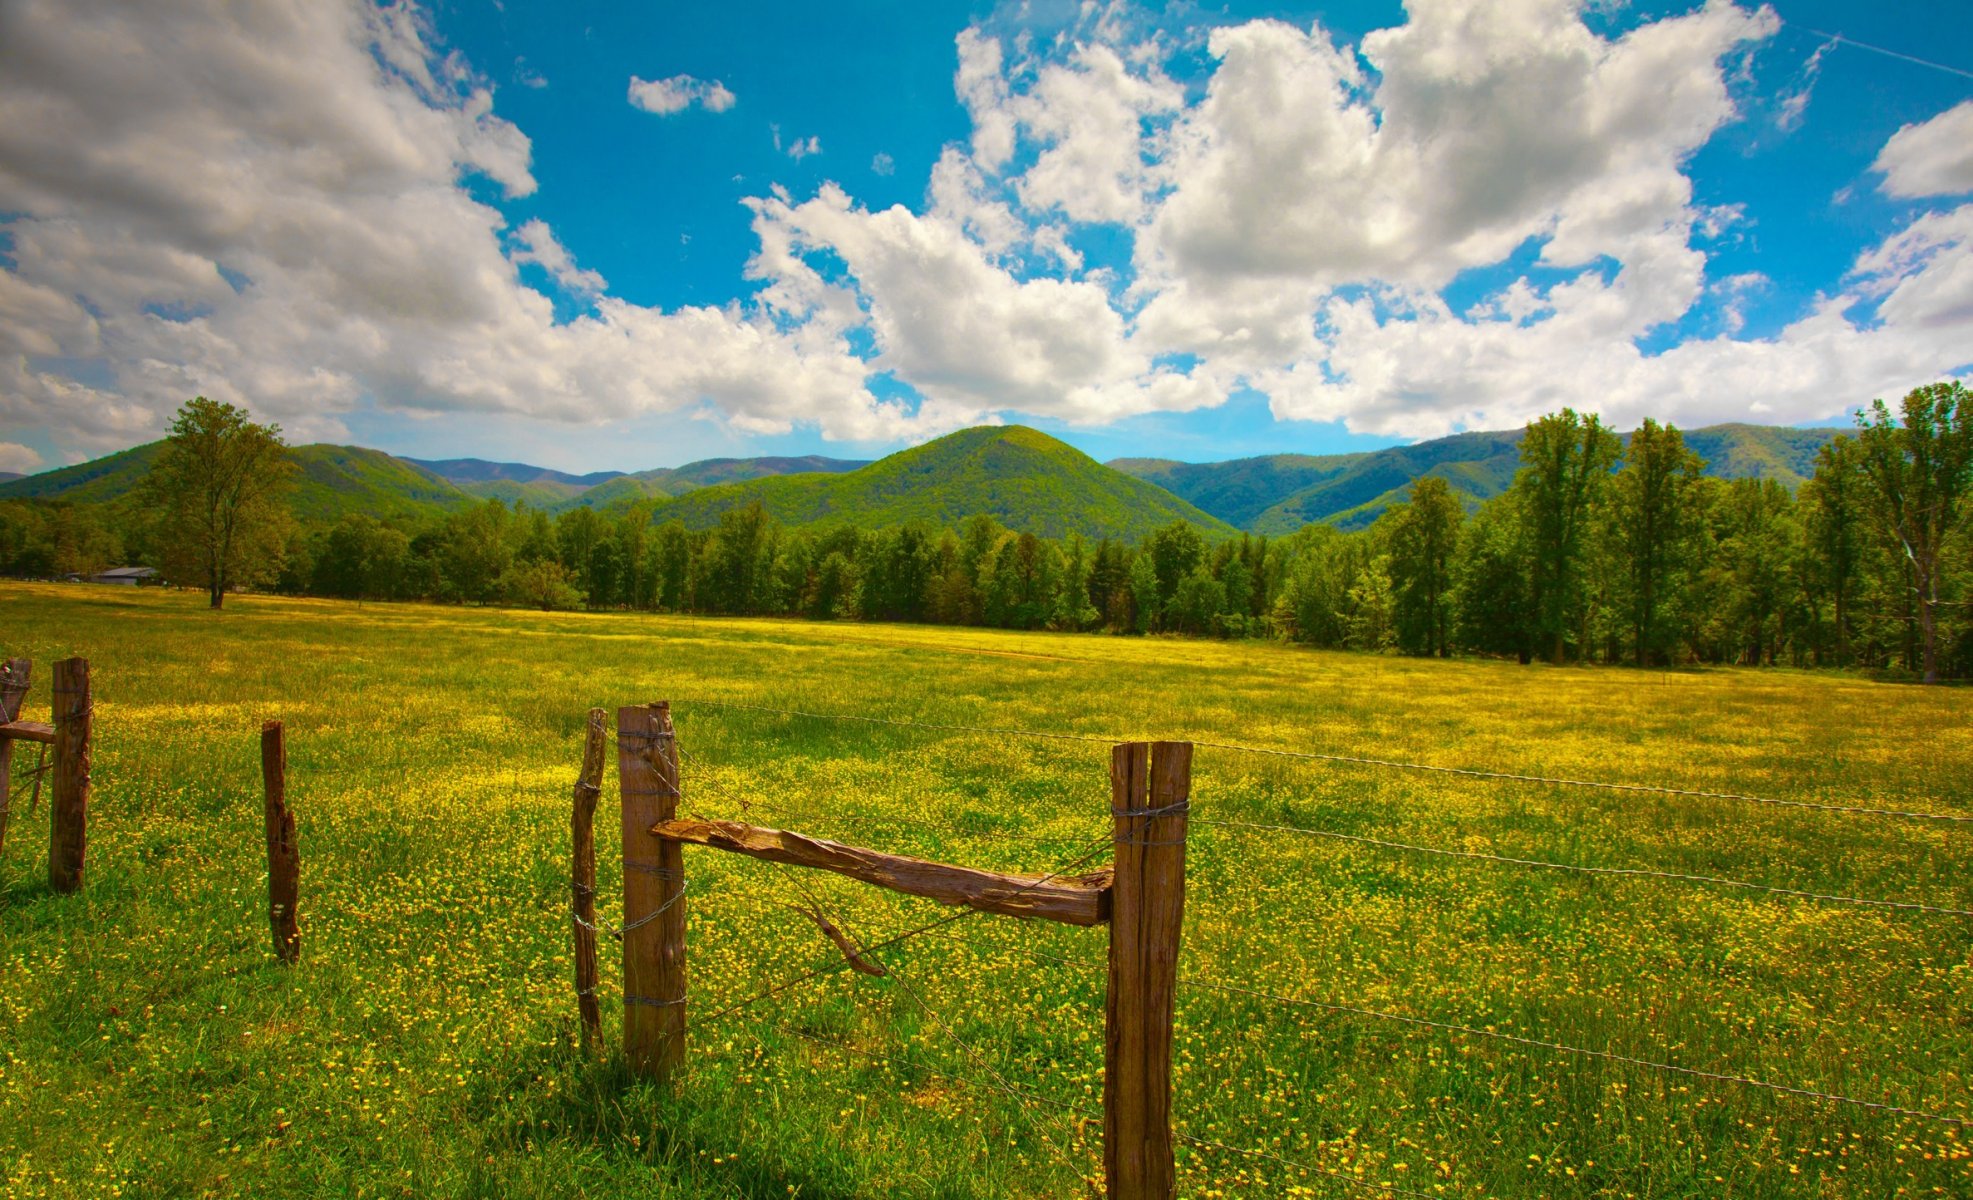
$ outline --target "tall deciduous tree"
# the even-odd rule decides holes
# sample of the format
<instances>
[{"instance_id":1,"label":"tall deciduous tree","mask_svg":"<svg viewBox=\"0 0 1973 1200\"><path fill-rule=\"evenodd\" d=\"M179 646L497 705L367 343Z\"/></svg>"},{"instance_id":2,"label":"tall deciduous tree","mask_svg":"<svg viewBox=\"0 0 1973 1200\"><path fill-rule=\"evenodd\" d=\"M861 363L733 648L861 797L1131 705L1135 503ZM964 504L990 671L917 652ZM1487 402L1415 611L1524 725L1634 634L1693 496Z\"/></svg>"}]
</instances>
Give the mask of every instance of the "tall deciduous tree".
<instances>
[{"instance_id":1,"label":"tall deciduous tree","mask_svg":"<svg viewBox=\"0 0 1973 1200\"><path fill-rule=\"evenodd\" d=\"M244 409L200 396L182 406L172 421L171 432L144 482L145 498L158 520L156 545L167 576L185 582L196 580L207 589L211 609L221 609L226 591L272 579L279 571L290 517L283 502L295 470L277 426L256 424Z\"/></svg>"},{"instance_id":2,"label":"tall deciduous tree","mask_svg":"<svg viewBox=\"0 0 1973 1200\"><path fill-rule=\"evenodd\" d=\"M1943 551L1969 513L1968 495L1973 489L1973 401L1962 384L1955 381L1917 387L1902 399L1900 420L1894 420L1882 399L1874 400L1868 414L1859 413L1861 458L1876 528L1909 565L1925 683L1938 682L1938 617Z\"/></svg>"},{"instance_id":3,"label":"tall deciduous tree","mask_svg":"<svg viewBox=\"0 0 1973 1200\"><path fill-rule=\"evenodd\" d=\"M1593 413L1585 418L1566 408L1528 424L1521 448L1522 467L1512 485L1520 500L1519 512L1526 523L1529 579L1537 643L1547 645L1552 662L1563 662L1567 640L1584 599L1588 533L1593 512L1605 490L1621 447L1617 438Z\"/></svg>"},{"instance_id":4,"label":"tall deciduous tree","mask_svg":"<svg viewBox=\"0 0 1973 1200\"><path fill-rule=\"evenodd\" d=\"M1612 480L1607 538L1618 577L1616 581L1629 630L1634 660L1639 667L1670 658L1677 634L1677 583L1689 563L1696 521L1689 495L1705 463L1686 447L1678 428L1646 419L1631 437L1624 455L1625 465Z\"/></svg>"},{"instance_id":5,"label":"tall deciduous tree","mask_svg":"<svg viewBox=\"0 0 1973 1200\"><path fill-rule=\"evenodd\" d=\"M1442 656L1450 655L1452 616L1452 571L1465 509L1443 478L1425 475L1414 483L1410 501L1392 510L1389 539L1389 571L1393 587L1393 618L1397 645L1407 653Z\"/></svg>"},{"instance_id":6,"label":"tall deciduous tree","mask_svg":"<svg viewBox=\"0 0 1973 1200\"><path fill-rule=\"evenodd\" d=\"M1803 484L1799 497L1803 512L1807 576L1817 596L1830 602L1835 661L1847 665L1852 659L1851 638L1852 608L1865 560L1863 494L1866 484L1857 441L1844 435L1833 439L1819 449L1813 476Z\"/></svg>"}]
</instances>

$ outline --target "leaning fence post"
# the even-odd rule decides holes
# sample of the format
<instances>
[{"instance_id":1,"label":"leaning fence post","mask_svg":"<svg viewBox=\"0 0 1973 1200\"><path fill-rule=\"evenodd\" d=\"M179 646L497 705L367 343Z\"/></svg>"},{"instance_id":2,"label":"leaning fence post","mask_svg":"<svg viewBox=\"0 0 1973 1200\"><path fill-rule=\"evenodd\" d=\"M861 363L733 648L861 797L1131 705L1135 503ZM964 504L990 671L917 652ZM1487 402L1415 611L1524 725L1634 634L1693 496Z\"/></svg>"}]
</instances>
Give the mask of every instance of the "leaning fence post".
<instances>
[{"instance_id":1,"label":"leaning fence post","mask_svg":"<svg viewBox=\"0 0 1973 1200\"><path fill-rule=\"evenodd\" d=\"M600 794L607 739L604 709L594 708L589 711L582 764L573 791L572 824L572 924L575 948L575 979L583 1048L593 1050L601 1045L600 1007L596 995L598 980L596 909L595 905L595 846L593 817Z\"/></svg>"},{"instance_id":2,"label":"leaning fence post","mask_svg":"<svg viewBox=\"0 0 1973 1200\"><path fill-rule=\"evenodd\" d=\"M624 1052L633 1070L665 1082L670 1078L684 1057L686 974L683 854L681 844L654 836L650 831L655 824L675 818L680 793L678 764L668 701L617 710L619 784L622 803L624 890L623 957L624 985Z\"/></svg>"},{"instance_id":3,"label":"leaning fence post","mask_svg":"<svg viewBox=\"0 0 1973 1200\"><path fill-rule=\"evenodd\" d=\"M1124 743L1113 748L1111 773L1115 844L1105 1043L1105 1144L1106 1196L1111 1200L1171 1200L1176 1186L1170 1117L1172 1021L1184 898L1185 847L1192 744L1182 742Z\"/></svg>"},{"instance_id":4,"label":"leaning fence post","mask_svg":"<svg viewBox=\"0 0 1973 1200\"><path fill-rule=\"evenodd\" d=\"M299 937L297 923L299 861L294 816L285 803L286 761L284 725L272 719L263 724L261 751L264 787L264 823L268 863L269 917L274 949L278 959L285 964L295 964L299 957Z\"/></svg>"},{"instance_id":5,"label":"leaning fence post","mask_svg":"<svg viewBox=\"0 0 1973 1200\"><path fill-rule=\"evenodd\" d=\"M10 723L18 719L29 684L32 663L26 659L9 659L0 668L0 723ZM11 762L14 739L0 734L0 853L4 853L5 837L11 805Z\"/></svg>"},{"instance_id":6,"label":"leaning fence post","mask_svg":"<svg viewBox=\"0 0 1973 1200\"><path fill-rule=\"evenodd\" d=\"M56 662L53 673L54 747L54 784L52 789L49 876L51 889L60 893L74 893L83 886L86 849L87 808L90 795L92 708L88 660L72 658Z\"/></svg>"}]
</instances>

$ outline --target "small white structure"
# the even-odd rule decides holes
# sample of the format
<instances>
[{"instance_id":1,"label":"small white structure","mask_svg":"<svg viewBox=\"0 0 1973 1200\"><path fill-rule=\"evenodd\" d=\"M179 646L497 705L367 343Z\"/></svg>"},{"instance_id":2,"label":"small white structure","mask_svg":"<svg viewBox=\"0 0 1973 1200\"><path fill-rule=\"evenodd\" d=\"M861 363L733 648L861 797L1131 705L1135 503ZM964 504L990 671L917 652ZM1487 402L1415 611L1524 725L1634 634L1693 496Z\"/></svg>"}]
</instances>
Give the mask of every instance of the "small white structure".
<instances>
[{"instance_id":1,"label":"small white structure","mask_svg":"<svg viewBox=\"0 0 1973 1200\"><path fill-rule=\"evenodd\" d=\"M118 567L87 577L89 582L103 584L131 586L156 582L160 573L156 569L148 567Z\"/></svg>"}]
</instances>

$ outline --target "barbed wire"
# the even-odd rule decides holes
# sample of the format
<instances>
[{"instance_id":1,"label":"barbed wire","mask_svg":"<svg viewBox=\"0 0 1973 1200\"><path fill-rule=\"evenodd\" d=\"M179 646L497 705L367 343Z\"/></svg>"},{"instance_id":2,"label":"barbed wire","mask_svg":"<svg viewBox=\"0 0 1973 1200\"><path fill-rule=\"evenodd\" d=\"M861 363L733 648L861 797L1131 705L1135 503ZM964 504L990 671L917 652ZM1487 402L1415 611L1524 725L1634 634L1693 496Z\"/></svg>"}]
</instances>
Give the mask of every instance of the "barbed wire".
<instances>
[{"instance_id":1,"label":"barbed wire","mask_svg":"<svg viewBox=\"0 0 1973 1200\"><path fill-rule=\"evenodd\" d=\"M1750 804L1852 815L1965 824L1973 824L1973 814L1949 813L1871 806L1847 805L1729 792L1549 776L1418 763L1382 758L1303 751L1194 739L1193 746L1257 755L1538 785L1741 802ZM924 722L866 715L781 708L691 697L677 703L816 719L874 724L948 732L978 733L998 736L1111 744L1140 739L1006 727Z\"/></svg>"},{"instance_id":2,"label":"barbed wire","mask_svg":"<svg viewBox=\"0 0 1973 1200\"><path fill-rule=\"evenodd\" d=\"M1407 852L1599 876L1646 878L1715 886L1835 904L1910 911L1965 918L1973 916L1973 910L1909 901L1900 901L1813 892L1722 877L1663 871L1645 868L1608 867L1556 862L1421 845L1315 828L1223 819L1197 818L1195 824L1252 831L1283 832Z\"/></svg>"},{"instance_id":3,"label":"barbed wire","mask_svg":"<svg viewBox=\"0 0 1973 1200\"><path fill-rule=\"evenodd\" d=\"M1845 1105L1961 1127L1973 1127L1973 1118L1965 1118L1745 1076L1697 1069L1595 1049L1460 1024L1354 1006L1283 996L1243 986L1181 976L1177 985L1247 996L1280 1004L1372 1018L1644 1068L1662 1072Z\"/></svg>"}]
</instances>

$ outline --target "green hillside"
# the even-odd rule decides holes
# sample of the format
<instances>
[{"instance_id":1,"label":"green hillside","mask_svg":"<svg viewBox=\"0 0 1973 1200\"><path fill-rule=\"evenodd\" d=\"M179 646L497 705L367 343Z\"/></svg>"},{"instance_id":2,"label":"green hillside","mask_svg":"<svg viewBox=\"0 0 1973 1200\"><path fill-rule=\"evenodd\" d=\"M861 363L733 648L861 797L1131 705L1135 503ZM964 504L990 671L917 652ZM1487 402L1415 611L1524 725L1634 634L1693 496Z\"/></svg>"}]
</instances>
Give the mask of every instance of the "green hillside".
<instances>
[{"instance_id":1,"label":"green hillside","mask_svg":"<svg viewBox=\"0 0 1973 1200\"><path fill-rule=\"evenodd\" d=\"M1232 527L1156 486L1103 465L1054 438L1025 426L969 428L843 474L781 475L697 489L659 507L658 520L681 519L689 528L711 528L723 513L758 501L776 519L788 525L841 522L873 529L917 521L951 527L976 514L987 514L1012 529L1055 538L1076 531L1087 536L1137 538L1176 520L1189 521L1214 534L1232 533Z\"/></svg>"},{"instance_id":2,"label":"green hillside","mask_svg":"<svg viewBox=\"0 0 1973 1200\"><path fill-rule=\"evenodd\" d=\"M1519 465L1520 430L1466 433L1367 453L1330 456L1280 455L1195 465L1157 459L1117 459L1110 466L1164 487L1215 516L1253 532L1282 535L1309 523L1324 522L1348 529L1366 527L1391 506L1406 500L1413 480L1426 475L1441 477L1472 506L1498 495L1510 485ZM1818 448L1844 430L1787 428L1731 423L1683 432L1687 445L1707 461L1706 474L1721 478L1772 477L1794 489L1811 473Z\"/></svg>"},{"instance_id":3,"label":"green hillside","mask_svg":"<svg viewBox=\"0 0 1973 1200\"><path fill-rule=\"evenodd\" d=\"M675 468L661 468L619 476L599 484L564 503L564 507L574 504L603 509L650 499L666 499L702 487L790 474L835 474L851 472L870 465L867 461L840 460L816 455L792 457L718 458L697 461Z\"/></svg>"},{"instance_id":4,"label":"green hillside","mask_svg":"<svg viewBox=\"0 0 1973 1200\"><path fill-rule=\"evenodd\" d=\"M462 492L479 499L498 499L510 505L524 503L531 507L546 509L556 509L573 501L591 489L587 486L544 479L526 482L510 479L491 479L487 480L454 483Z\"/></svg>"},{"instance_id":5,"label":"green hillside","mask_svg":"<svg viewBox=\"0 0 1973 1200\"><path fill-rule=\"evenodd\" d=\"M291 502L292 510L305 521L334 521L346 513L362 513L382 518L413 518L423 514L452 511L471 505L473 498L429 471L376 450L319 443L293 447L290 452L299 470ZM82 464L40 473L0 485L0 499L61 499L83 504L116 501L135 491L163 444L154 442Z\"/></svg>"}]
</instances>

